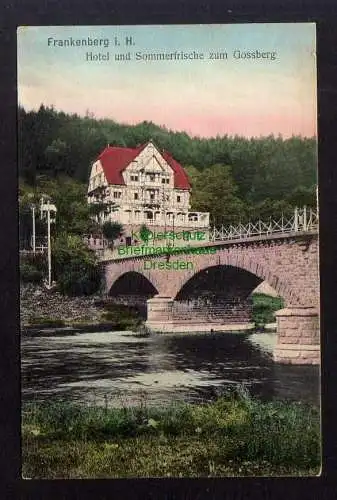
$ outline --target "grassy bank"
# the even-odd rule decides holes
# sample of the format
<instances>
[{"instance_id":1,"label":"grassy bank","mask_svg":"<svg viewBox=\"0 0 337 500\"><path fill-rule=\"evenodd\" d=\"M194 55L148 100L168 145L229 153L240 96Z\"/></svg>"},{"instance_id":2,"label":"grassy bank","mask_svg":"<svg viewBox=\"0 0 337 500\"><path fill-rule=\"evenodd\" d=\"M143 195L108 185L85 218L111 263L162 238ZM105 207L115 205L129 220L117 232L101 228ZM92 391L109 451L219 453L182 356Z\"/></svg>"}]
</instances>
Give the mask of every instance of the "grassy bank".
<instances>
[{"instance_id":1,"label":"grassy bank","mask_svg":"<svg viewBox=\"0 0 337 500\"><path fill-rule=\"evenodd\" d=\"M284 306L284 302L282 298L278 297L274 297L267 295L258 293L260 294L252 294L252 319L258 329L259 328L264 327L267 323L271 323L276 321L275 314L276 311L282 309Z\"/></svg>"},{"instance_id":2,"label":"grassy bank","mask_svg":"<svg viewBox=\"0 0 337 500\"><path fill-rule=\"evenodd\" d=\"M264 403L240 396L239 398L223 397L213 403L202 405L177 404L166 408L142 406L118 409L98 407L87 407L64 403L26 404L23 410L22 433L23 457L23 476L30 478L58 478L184 476L269 475L317 475L320 468L320 426L318 409L304 404L275 402Z\"/></svg>"}]
</instances>

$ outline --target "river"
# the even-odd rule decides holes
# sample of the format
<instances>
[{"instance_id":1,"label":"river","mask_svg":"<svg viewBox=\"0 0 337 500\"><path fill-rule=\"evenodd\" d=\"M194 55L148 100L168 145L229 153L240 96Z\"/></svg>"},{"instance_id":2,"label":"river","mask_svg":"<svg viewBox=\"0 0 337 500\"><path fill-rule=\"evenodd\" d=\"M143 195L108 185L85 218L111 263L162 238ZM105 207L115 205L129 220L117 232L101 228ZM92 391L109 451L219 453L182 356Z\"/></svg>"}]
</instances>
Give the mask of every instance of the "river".
<instances>
[{"instance_id":1,"label":"river","mask_svg":"<svg viewBox=\"0 0 337 500\"><path fill-rule=\"evenodd\" d=\"M273 333L248 334L222 333L154 334L149 337L141 337L137 333L125 332L103 332L48 336L22 337L21 357L22 373L22 401L61 400L118 406L138 404L146 398L147 404L165 404L174 401L187 401L191 402L212 400L230 387L243 386L253 395L265 401L278 399L307 402L319 404L319 367L284 365L273 362L271 354L277 336Z\"/></svg>"}]
</instances>

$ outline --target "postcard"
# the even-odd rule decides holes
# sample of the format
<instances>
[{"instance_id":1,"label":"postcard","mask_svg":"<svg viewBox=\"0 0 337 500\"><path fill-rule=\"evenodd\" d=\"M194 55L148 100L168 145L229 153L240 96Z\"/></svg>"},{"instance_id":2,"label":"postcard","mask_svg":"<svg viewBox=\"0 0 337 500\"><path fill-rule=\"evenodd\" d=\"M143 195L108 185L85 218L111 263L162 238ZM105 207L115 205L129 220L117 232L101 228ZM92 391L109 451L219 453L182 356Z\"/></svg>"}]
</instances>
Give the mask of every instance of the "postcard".
<instances>
[{"instance_id":1,"label":"postcard","mask_svg":"<svg viewBox=\"0 0 337 500\"><path fill-rule=\"evenodd\" d=\"M318 476L321 470L317 135L316 25L312 23L101 26L22 26L17 29L18 69L20 293L22 401L22 478L27 479L265 476Z\"/></svg>"}]
</instances>

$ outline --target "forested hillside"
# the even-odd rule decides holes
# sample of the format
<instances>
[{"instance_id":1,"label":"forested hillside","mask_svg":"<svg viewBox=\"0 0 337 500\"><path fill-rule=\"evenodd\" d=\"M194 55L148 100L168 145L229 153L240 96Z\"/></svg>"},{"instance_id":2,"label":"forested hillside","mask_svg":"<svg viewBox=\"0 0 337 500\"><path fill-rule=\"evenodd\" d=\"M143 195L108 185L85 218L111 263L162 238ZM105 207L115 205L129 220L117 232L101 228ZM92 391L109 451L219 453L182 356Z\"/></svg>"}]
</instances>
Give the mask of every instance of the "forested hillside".
<instances>
[{"instance_id":1,"label":"forested hillside","mask_svg":"<svg viewBox=\"0 0 337 500\"><path fill-rule=\"evenodd\" d=\"M47 191L48 179L53 179L53 187L60 177L69 176L79 185L87 183L90 166L106 144L133 147L152 139L158 148L168 150L187 170L192 182L192 209L211 212L211 221L216 224L242 221L253 218L275 216L292 211L293 206L315 206L316 162L316 138L293 137L287 140L273 136L249 139L237 136L208 138L190 137L185 132L174 132L150 122L143 122L134 126L117 123L110 119L98 120L89 114L84 117L69 115L41 105L39 112L28 112L19 107L19 173L22 186L33 188L43 183ZM78 191L85 199L85 188Z\"/></svg>"}]
</instances>

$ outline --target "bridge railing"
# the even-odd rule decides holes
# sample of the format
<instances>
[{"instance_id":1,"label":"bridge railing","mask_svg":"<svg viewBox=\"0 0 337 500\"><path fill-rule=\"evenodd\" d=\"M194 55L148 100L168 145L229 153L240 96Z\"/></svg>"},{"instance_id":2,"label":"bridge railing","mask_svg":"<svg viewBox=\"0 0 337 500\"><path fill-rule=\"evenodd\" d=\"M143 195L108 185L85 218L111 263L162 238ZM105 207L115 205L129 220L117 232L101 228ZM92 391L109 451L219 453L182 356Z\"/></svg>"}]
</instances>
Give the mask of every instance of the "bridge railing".
<instances>
[{"instance_id":1,"label":"bridge railing","mask_svg":"<svg viewBox=\"0 0 337 500\"><path fill-rule=\"evenodd\" d=\"M318 213L312 209L308 209L305 207L301 209L295 208L293 216L281 217L277 219L270 219L267 221L258 220L257 222L250 222L246 224L231 225L226 227L222 226L219 228L214 227L210 232L210 241L222 241L236 239L241 239L261 235L284 234L294 232L304 232L317 230L318 226Z\"/></svg>"},{"instance_id":2,"label":"bridge railing","mask_svg":"<svg viewBox=\"0 0 337 500\"><path fill-rule=\"evenodd\" d=\"M295 232L308 232L318 230L318 212L304 207L300 209L296 207L292 216L284 217L284 216L266 221L260 220L244 224L232 225L228 226L214 227L209 231L209 241L224 241L249 238L258 236L284 234ZM112 249L108 240L104 238L95 238L90 235L83 235L83 240L90 248L96 252L99 258L103 258L103 256L108 255L112 258L117 257L117 248ZM45 252L47 249L47 242L45 237L36 239L36 251ZM32 241L28 242L22 241L20 244L20 253L32 253Z\"/></svg>"}]
</instances>

